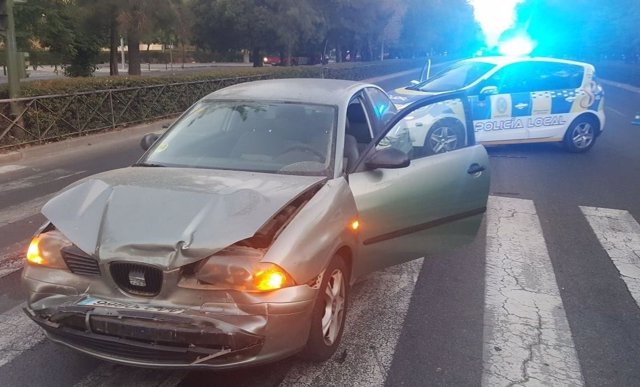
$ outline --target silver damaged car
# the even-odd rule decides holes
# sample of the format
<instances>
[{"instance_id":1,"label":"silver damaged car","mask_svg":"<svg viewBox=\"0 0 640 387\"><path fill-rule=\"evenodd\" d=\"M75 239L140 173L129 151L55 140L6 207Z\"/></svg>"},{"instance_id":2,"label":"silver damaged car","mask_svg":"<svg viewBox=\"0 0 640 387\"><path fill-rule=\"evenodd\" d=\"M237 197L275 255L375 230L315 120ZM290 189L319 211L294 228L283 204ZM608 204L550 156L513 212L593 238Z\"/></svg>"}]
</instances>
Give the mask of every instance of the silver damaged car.
<instances>
[{"instance_id":1,"label":"silver damaged car","mask_svg":"<svg viewBox=\"0 0 640 387\"><path fill-rule=\"evenodd\" d=\"M484 147L475 144L473 128L467 116L463 145L453 151L436 155L398 143L398 133L406 132L411 117L434 104L457 103L469 108L463 93L426 98L398 112L384 91L375 85L335 80L291 79L244 83L213 92L188 109L162 136L147 134L140 143L147 152L131 167L98 174L76 182L51 199L41 210L47 219L30 244L22 280L29 294L26 312L51 340L99 358L123 364L149 367L225 369L273 361L298 353L312 360L328 360L339 345L348 308L349 287L357 278L380 269L462 245L474 239L486 207L489 184L488 159Z\"/></svg>"}]
</instances>

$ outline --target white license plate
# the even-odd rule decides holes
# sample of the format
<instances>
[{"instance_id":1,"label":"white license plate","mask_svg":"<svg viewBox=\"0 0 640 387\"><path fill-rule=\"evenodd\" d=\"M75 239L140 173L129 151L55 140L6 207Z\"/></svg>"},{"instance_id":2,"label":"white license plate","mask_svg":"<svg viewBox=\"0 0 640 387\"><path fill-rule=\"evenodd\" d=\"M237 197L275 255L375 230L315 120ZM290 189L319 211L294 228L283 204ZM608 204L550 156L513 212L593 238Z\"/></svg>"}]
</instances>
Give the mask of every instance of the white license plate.
<instances>
[{"instance_id":1,"label":"white license plate","mask_svg":"<svg viewBox=\"0 0 640 387\"><path fill-rule=\"evenodd\" d=\"M109 300L105 300L92 297L87 297L77 302L77 305L90 306L102 307L120 309L137 310L142 311L162 313L178 314L182 313L184 309L142 304L138 304L126 303Z\"/></svg>"}]
</instances>

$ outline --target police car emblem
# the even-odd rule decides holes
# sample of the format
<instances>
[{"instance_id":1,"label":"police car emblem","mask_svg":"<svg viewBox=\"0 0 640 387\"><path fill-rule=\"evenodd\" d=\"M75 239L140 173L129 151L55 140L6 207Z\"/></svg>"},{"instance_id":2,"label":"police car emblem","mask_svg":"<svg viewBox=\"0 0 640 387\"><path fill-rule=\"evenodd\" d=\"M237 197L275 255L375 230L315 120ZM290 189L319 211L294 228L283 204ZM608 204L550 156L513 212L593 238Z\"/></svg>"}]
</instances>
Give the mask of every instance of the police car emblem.
<instances>
[{"instance_id":1,"label":"police car emblem","mask_svg":"<svg viewBox=\"0 0 640 387\"><path fill-rule=\"evenodd\" d=\"M503 114L506 113L507 109L507 102L505 98L501 97L496 102L496 109L499 114Z\"/></svg>"},{"instance_id":2,"label":"police car emblem","mask_svg":"<svg viewBox=\"0 0 640 387\"><path fill-rule=\"evenodd\" d=\"M128 276L129 284L133 286L140 287L146 287L146 281L144 273L142 270L130 270Z\"/></svg>"}]
</instances>

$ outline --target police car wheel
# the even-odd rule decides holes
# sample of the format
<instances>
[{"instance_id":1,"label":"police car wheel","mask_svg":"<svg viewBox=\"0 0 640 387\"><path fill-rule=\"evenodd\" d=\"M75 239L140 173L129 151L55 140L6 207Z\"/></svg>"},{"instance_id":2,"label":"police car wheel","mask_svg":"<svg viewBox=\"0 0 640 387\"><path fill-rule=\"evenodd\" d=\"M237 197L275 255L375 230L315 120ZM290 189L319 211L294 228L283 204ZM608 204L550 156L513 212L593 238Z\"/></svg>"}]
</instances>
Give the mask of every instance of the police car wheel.
<instances>
[{"instance_id":1,"label":"police car wheel","mask_svg":"<svg viewBox=\"0 0 640 387\"><path fill-rule=\"evenodd\" d=\"M423 151L425 155L429 155L447 152L457 149L464 146L464 127L457 119L447 118L439 121L434 124L429 131L425 139L423 147Z\"/></svg>"},{"instance_id":2,"label":"police car wheel","mask_svg":"<svg viewBox=\"0 0 640 387\"><path fill-rule=\"evenodd\" d=\"M586 116L577 118L570 126L567 131L564 138L564 147L570 152L579 153L588 151L595 143L597 135L597 122L591 117Z\"/></svg>"}]
</instances>

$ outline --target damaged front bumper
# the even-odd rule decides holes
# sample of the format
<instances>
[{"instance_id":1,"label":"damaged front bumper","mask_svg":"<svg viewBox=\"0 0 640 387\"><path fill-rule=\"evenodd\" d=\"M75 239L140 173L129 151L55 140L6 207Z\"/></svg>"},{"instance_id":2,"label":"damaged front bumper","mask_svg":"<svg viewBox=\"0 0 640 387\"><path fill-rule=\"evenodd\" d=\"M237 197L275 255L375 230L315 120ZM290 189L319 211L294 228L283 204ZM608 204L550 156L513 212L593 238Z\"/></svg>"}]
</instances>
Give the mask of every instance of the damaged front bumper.
<instances>
[{"instance_id":1,"label":"damaged front bumper","mask_svg":"<svg viewBox=\"0 0 640 387\"><path fill-rule=\"evenodd\" d=\"M226 302L209 302L214 296L210 291L176 290L178 299L192 299L192 303L186 305L159 299L136 304L139 300L98 292L74 292L71 287L38 280L42 270L27 269L23 279L31 292L30 299L25 311L30 318L44 329L51 340L96 357L121 364L145 367L195 369L227 369L275 361L298 352L305 345L309 331L309 322L316 290L306 285L289 288L263 295L237 294L216 297L226 299ZM108 307L95 302L87 303L88 299L105 301ZM65 272L62 276L73 275Z\"/></svg>"}]
</instances>

